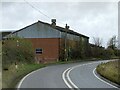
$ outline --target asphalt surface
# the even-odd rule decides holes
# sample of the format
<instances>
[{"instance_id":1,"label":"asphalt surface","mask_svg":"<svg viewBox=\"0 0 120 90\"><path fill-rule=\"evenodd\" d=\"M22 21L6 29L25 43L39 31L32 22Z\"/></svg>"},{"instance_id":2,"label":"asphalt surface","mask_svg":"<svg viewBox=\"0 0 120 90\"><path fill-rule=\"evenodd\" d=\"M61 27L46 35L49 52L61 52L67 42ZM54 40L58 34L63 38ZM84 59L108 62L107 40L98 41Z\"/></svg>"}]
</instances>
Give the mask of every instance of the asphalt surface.
<instances>
[{"instance_id":1,"label":"asphalt surface","mask_svg":"<svg viewBox=\"0 0 120 90\"><path fill-rule=\"evenodd\" d=\"M113 88L113 87L103 82L97 78L95 76L93 73L93 71L98 64L99 63L95 63L91 64L85 65L75 68L75 69L71 71L70 76L71 79L77 87L82 88Z\"/></svg>"},{"instance_id":2,"label":"asphalt surface","mask_svg":"<svg viewBox=\"0 0 120 90\"><path fill-rule=\"evenodd\" d=\"M59 65L49 66L39 70L39 71L36 72L30 75L26 78L25 79L22 83L20 87L21 88L67 88L67 87L64 82L62 78L62 75L63 71L69 67L80 64L78 63L76 64L75 62L74 64L70 64L66 65L68 64L64 65L66 64L62 65Z\"/></svg>"},{"instance_id":3,"label":"asphalt surface","mask_svg":"<svg viewBox=\"0 0 120 90\"><path fill-rule=\"evenodd\" d=\"M75 85L80 88L115 88L103 82L96 78L94 74L93 75L93 71L95 68L99 63L85 62L79 62L77 63L69 64L55 65L46 67L41 69L36 72L33 73L29 75L22 81L21 85L19 85L21 89L22 88L68 88L68 87L65 83L62 76L63 73L67 68L72 67L79 65L80 65L82 66L79 66L75 68L71 71L69 75L70 77L70 78ZM93 64L88 64L86 63L91 63ZM118 89L114 89L112 90L116 90ZM83 65L84 64L86 64L88 65Z\"/></svg>"}]
</instances>

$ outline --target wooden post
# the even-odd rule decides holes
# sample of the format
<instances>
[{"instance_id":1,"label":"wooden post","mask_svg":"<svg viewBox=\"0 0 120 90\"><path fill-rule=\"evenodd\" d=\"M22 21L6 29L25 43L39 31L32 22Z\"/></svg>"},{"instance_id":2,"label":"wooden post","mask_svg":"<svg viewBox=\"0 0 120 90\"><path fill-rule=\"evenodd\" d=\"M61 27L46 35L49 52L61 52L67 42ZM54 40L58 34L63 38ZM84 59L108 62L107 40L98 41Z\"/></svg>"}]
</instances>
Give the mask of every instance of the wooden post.
<instances>
[{"instance_id":1,"label":"wooden post","mask_svg":"<svg viewBox=\"0 0 120 90\"><path fill-rule=\"evenodd\" d=\"M18 66L16 61L15 64L15 68L18 69Z\"/></svg>"},{"instance_id":2,"label":"wooden post","mask_svg":"<svg viewBox=\"0 0 120 90\"><path fill-rule=\"evenodd\" d=\"M64 57L67 62L68 58L68 54L67 45L67 32L69 29L69 25L68 27L66 23L65 30L65 56Z\"/></svg>"}]
</instances>

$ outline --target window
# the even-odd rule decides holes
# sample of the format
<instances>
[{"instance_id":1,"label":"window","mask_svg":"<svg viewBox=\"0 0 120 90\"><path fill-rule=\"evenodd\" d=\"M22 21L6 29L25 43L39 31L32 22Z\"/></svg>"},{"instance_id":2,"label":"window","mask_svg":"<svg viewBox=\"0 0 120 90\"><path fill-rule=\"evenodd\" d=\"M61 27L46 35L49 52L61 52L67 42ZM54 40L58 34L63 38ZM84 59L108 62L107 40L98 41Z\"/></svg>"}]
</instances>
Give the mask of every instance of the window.
<instances>
[{"instance_id":1,"label":"window","mask_svg":"<svg viewBox=\"0 0 120 90\"><path fill-rule=\"evenodd\" d=\"M36 54L42 54L42 49L41 48L37 48L36 50Z\"/></svg>"}]
</instances>

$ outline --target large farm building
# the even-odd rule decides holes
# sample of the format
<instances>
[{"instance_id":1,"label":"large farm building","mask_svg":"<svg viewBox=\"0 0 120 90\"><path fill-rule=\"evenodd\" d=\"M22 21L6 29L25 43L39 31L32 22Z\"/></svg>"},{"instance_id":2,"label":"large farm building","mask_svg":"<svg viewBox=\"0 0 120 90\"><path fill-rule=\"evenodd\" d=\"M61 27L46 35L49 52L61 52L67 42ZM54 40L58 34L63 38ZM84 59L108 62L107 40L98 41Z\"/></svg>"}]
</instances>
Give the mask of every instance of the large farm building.
<instances>
[{"instance_id":1,"label":"large farm building","mask_svg":"<svg viewBox=\"0 0 120 90\"><path fill-rule=\"evenodd\" d=\"M63 59L66 60L70 57L72 58L75 57L83 57L80 55L87 55L87 51L89 43L89 37L86 36L78 33L74 31L69 29L69 26L66 25L65 28L61 27L56 25L56 19L52 19L51 22L51 24L40 21L37 22L32 24L12 33L13 36L16 36L24 38L30 41L31 41L32 44L34 49L35 54L35 58L37 61L45 63L46 62L51 62L61 60Z\"/></svg>"}]
</instances>

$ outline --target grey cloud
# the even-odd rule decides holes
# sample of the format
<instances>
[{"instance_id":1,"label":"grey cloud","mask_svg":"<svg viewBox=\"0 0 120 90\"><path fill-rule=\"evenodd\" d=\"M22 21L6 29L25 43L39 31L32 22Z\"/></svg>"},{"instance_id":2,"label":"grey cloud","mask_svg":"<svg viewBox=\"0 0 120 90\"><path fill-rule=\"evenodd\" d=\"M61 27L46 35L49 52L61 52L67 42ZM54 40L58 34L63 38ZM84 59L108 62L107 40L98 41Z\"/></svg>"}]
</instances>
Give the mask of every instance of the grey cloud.
<instances>
[{"instance_id":1,"label":"grey cloud","mask_svg":"<svg viewBox=\"0 0 120 90\"><path fill-rule=\"evenodd\" d=\"M71 28L80 33L90 36L90 42L92 42L92 37L98 36L103 38L104 40L104 47L105 45L105 41L106 43L111 36L112 38L112 35L117 35L117 27L118 29L117 22L118 19L117 14L117 3L109 2L71 2L48 2L33 2L35 3L29 2L42 12L49 16L51 18L56 18L57 20L57 25L60 25L65 26L61 24L61 22L65 24L67 23ZM23 27L39 20L43 21L48 22L50 23L50 19L41 14L30 6L28 4L24 3L3 3L2 6L2 20L3 28L0 29L15 29L17 30Z\"/></svg>"}]
</instances>

